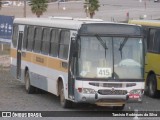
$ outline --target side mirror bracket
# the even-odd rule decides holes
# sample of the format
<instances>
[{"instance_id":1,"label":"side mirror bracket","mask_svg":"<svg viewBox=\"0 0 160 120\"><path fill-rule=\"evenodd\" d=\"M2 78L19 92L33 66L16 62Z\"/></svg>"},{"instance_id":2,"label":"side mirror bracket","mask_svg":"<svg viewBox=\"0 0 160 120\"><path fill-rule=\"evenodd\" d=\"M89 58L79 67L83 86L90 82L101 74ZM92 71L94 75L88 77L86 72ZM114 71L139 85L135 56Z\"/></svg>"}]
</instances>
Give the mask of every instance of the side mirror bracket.
<instances>
[{"instance_id":1,"label":"side mirror bracket","mask_svg":"<svg viewBox=\"0 0 160 120\"><path fill-rule=\"evenodd\" d=\"M78 55L78 46L76 41L76 37L72 37L71 40L71 52L73 57L77 57Z\"/></svg>"}]
</instances>

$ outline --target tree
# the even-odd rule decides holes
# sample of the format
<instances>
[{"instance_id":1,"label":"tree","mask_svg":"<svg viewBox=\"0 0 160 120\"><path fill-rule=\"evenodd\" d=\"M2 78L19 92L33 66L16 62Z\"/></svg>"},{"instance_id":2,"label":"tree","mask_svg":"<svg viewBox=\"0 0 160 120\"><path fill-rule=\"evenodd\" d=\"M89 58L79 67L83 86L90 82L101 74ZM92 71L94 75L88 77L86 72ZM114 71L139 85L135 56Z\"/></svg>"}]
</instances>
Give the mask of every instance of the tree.
<instances>
[{"instance_id":1,"label":"tree","mask_svg":"<svg viewBox=\"0 0 160 120\"><path fill-rule=\"evenodd\" d=\"M40 17L46 10L47 12L48 3L47 5L48 1L46 0L31 0L30 4L32 13L36 14L37 17Z\"/></svg>"},{"instance_id":2,"label":"tree","mask_svg":"<svg viewBox=\"0 0 160 120\"><path fill-rule=\"evenodd\" d=\"M89 13L91 19L92 17L93 19L94 14L95 16L95 11L98 11L99 7L100 7L99 2L99 0L85 0L84 7L85 11L87 15L87 18Z\"/></svg>"}]
</instances>

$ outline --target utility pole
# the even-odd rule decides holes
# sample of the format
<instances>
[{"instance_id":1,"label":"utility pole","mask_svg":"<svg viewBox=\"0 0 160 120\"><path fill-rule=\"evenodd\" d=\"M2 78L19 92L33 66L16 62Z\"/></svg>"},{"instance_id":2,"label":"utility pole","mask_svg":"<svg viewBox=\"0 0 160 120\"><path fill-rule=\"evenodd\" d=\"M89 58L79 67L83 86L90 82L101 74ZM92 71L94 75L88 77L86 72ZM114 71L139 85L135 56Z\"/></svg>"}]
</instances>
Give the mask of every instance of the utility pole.
<instances>
[{"instance_id":1,"label":"utility pole","mask_svg":"<svg viewBox=\"0 0 160 120\"><path fill-rule=\"evenodd\" d=\"M24 12L23 17L26 18L26 0L24 0Z\"/></svg>"}]
</instances>

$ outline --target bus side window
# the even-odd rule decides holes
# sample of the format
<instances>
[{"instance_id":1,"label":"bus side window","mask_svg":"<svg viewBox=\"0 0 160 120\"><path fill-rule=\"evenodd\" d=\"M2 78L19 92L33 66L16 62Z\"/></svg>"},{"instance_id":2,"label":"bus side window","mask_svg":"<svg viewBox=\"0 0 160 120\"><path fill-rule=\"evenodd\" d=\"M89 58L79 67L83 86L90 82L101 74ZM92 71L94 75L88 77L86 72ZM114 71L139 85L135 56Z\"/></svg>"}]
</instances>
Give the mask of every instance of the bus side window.
<instances>
[{"instance_id":1,"label":"bus side window","mask_svg":"<svg viewBox=\"0 0 160 120\"><path fill-rule=\"evenodd\" d=\"M154 42L154 52L159 53L160 53L160 29L157 29L155 33Z\"/></svg>"},{"instance_id":2,"label":"bus side window","mask_svg":"<svg viewBox=\"0 0 160 120\"><path fill-rule=\"evenodd\" d=\"M149 51L153 51L154 47L154 39L155 33L155 29L150 29L149 32L149 37L147 43L148 41L148 49Z\"/></svg>"},{"instance_id":3,"label":"bus side window","mask_svg":"<svg viewBox=\"0 0 160 120\"><path fill-rule=\"evenodd\" d=\"M50 42L51 46L50 51L50 55L56 57L58 56L58 51L59 47L58 49L59 45L59 37L58 39L59 34L58 29L53 29L51 32L51 42L50 40L51 44Z\"/></svg>"},{"instance_id":4,"label":"bus side window","mask_svg":"<svg viewBox=\"0 0 160 120\"><path fill-rule=\"evenodd\" d=\"M28 28L29 27L25 26L24 34L23 43L23 49L26 49L27 45L28 35Z\"/></svg>"},{"instance_id":5,"label":"bus side window","mask_svg":"<svg viewBox=\"0 0 160 120\"><path fill-rule=\"evenodd\" d=\"M59 58L66 59L68 58L69 45L70 39L70 32L68 31L62 30L60 35L60 39L59 48L60 46L59 51Z\"/></svg>"},{"instance_id":6,"label":"bus side window","mask_svg":"<svg viewBox=\"0 0 160 120\"><path fill-rule=\"evenodd\" d=\"M34 47L34 51L38 53L42 51L39 50L41 50L41 46L42 36L42 28L41 27L37 27L35 30L35 37L34 41L35 39Z\"/></svg>"},{"instance_id":7,"label":"bus side window","mask_svg":"<svg viewBox=\"0 0 160 120\"><path fill-rule=\"evenodd\" d=\"M50 28L44 28L43 32L42 43L42 53L46 55L50 54L49 53L50 45L50 41L49 43L50 39Z\"/></svg>"},{"instance_id":8,"label":"bus side window","mask_svg":"<svg viewBox=\"0 0 160 120\"><path fill-rule=\"evenodd\" d=\"M33 26L29 26L28 31L28 35L27 48L28 51L32 51L33 47L34 37L34 31L35 31Z\"/></svg>"},{"instance_id":9,"label":"bus side window","mask_svg":"<svg viewBox=\"0 0 160 120\"><path fill-rule=\"evenodd\" d=\"M15 49L17 46L17 41L18 37L17 39L18 35L18 25L14 25L13 28L13 36L12 40L13 46Z\"/></svg>"}]
</instances>

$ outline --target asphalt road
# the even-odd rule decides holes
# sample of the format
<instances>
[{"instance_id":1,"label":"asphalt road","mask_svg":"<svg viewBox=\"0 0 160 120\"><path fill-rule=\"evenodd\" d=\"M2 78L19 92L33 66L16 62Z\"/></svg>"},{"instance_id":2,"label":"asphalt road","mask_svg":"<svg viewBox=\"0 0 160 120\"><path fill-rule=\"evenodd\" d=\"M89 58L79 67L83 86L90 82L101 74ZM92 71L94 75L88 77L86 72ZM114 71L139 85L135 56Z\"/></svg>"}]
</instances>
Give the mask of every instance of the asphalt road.
<instances>
[{"instance_id":1,"label":"asphalt road","mask_svg":"<svg viewBox=\"0 0 160 120\"><path fill-rule=\"evenodd\" d=\"M130 19L137 19L141 18L145 16L146 18L144 19L159 19L160 17L159 11L160 3L160 2L155 2L152 0L99 0L100 2L100 6L99 11L97 11L94 17L94 18L98 18L109 21L125 21L127 18L127 12L128 14ZM62 2L58 4L57 2L51 3L48 5L48 9L47 10L41 17L57 16L61 16L78 17L86 17L86 15L83 8L84 4L84 0L80 0L82 1L74 2ZM0 14L7 15L11 15L17 17L23 17L23 6L7 6L9 7L4 7L0 10ZM30 8L31 10L30 6L27 5L27 13L26 11L27 17L37 17L31 12Z\"/></svg>"},{"instance_id":2,"label":"asphalt road","mask_svg":"<svg viewBox=\"0 0 160 120\"><path fill-rule=\"evenodd\" d=\"M99 107L92 105L80 104L75 107L76 108L69 109L65 109L61 107L59 102L59 98L49 93L37 94L27 94L25 90L24 85L20 82L14 79L13 78L8 70L1 70L0 73L0 111L63 111L62 113L62 117L64 113L65 115L65 111L75 111L94 111L93 115L96 111L110 111L113 109L109 107ZM156 99L153 99L146 96L144 96L143 101L142 103L127 103L125 108L124 111L160 111L160 106L159 101L160 103L160 98ZM110 118L113 120L124 120L133 119L133 117L129 118L125 118L121 117L119 118L115 117ZM105 115L99 118L97 119L104 119ZM79 116L83 116L83 113L79 114L77 115ZM86 117L87 120L91 119L91 117ZM154 120L159 120L160 118L154 118ZM66 119L70 120L70 118L68 116ZM146 120L143 118L141 118L141 120ZM72 117L71 119L74 118L76 117ZM57 119L59 119L60 115Z\"/></svg>"}]
</instances>

